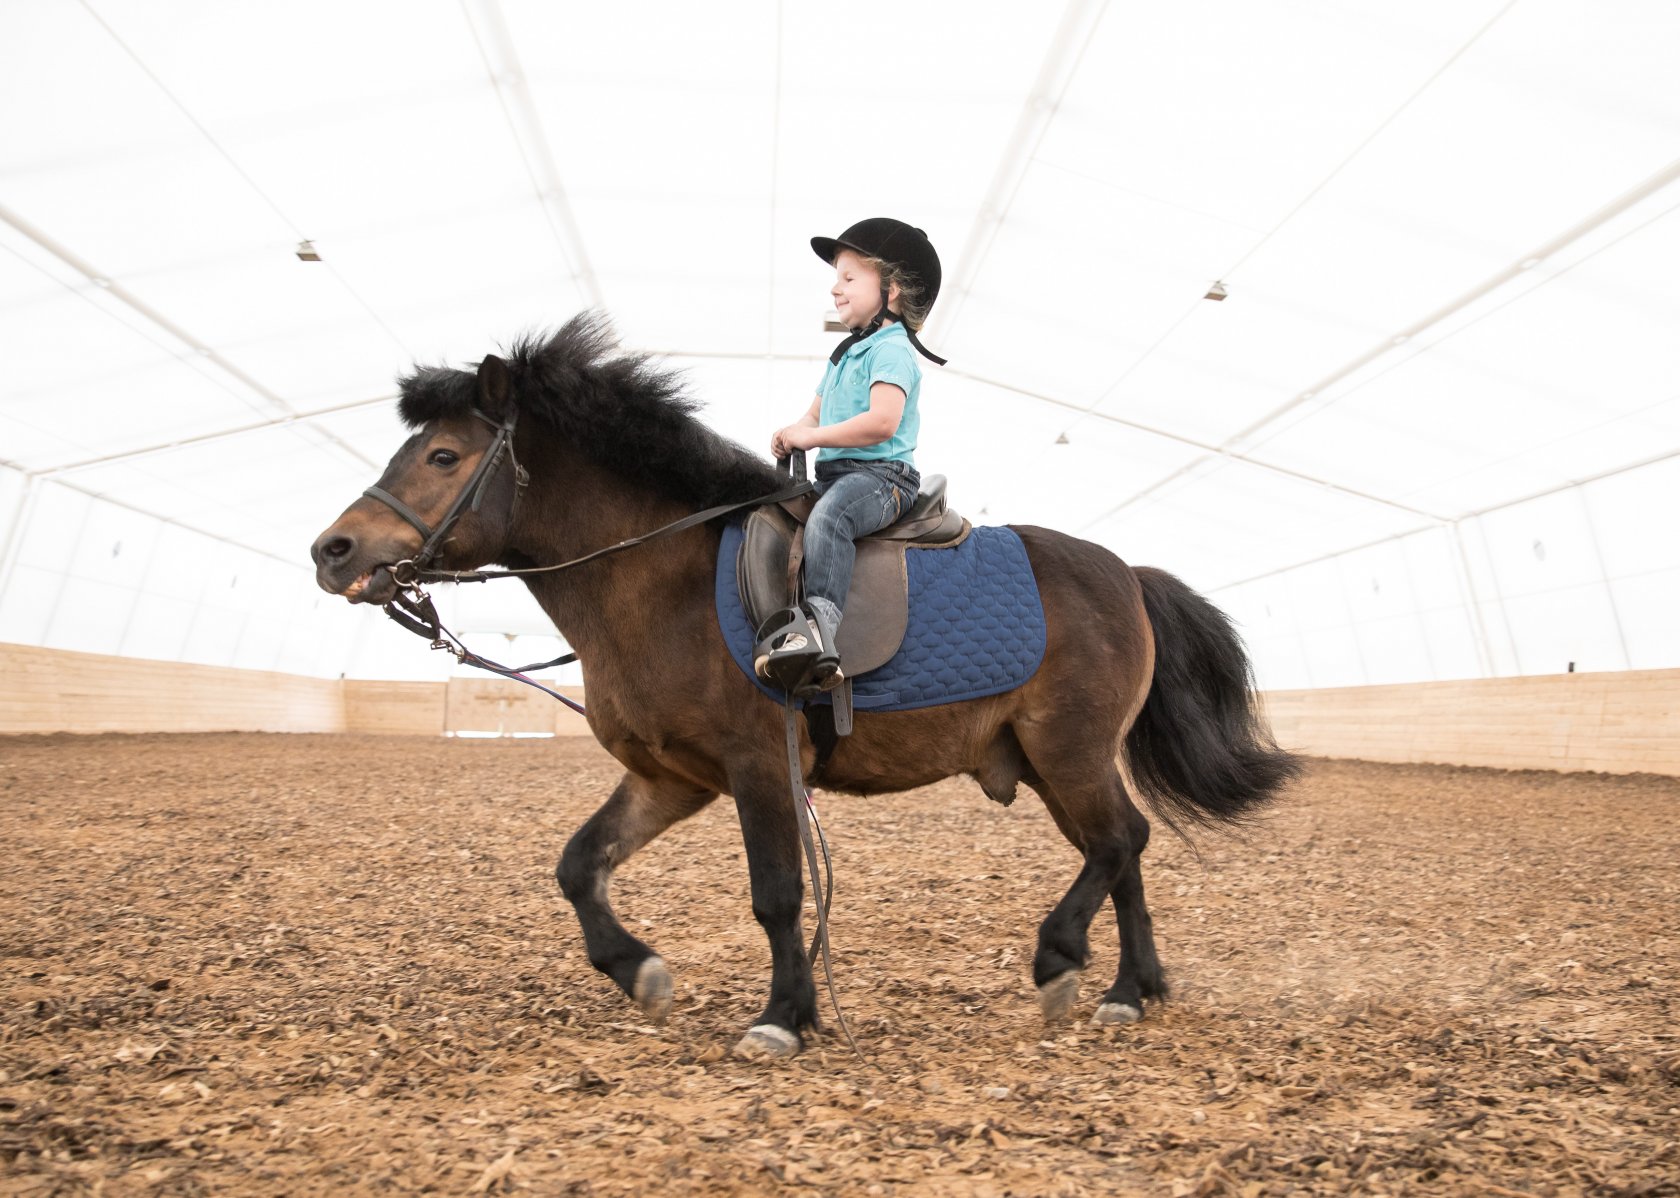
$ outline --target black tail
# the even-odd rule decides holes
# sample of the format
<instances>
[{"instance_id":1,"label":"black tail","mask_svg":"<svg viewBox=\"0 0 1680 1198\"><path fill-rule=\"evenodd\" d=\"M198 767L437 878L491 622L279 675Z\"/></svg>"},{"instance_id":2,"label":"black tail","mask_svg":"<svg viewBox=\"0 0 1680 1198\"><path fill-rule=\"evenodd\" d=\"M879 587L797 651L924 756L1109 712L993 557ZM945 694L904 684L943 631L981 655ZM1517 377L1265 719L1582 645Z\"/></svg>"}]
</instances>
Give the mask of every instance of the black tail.
<instances>
[{"instance_id":1,"label":"black tail","mask_svg":"<svg viewBox=\"0 0 1680 1198\"><path fill-rule=\"evenodd\" d=\"M1258 709L1250 666L1239 637L1226 614L1174 576L1153 568L1135 569L1157 647L1153 679L1145 705L1126 738L1127 761L1133 781L1157 813L1176 829L1180 818L1205 825L1241 822L1276 797L1278 791L1301 771L1300 760L1277 747Z\"/></svg>"}]
</instances>

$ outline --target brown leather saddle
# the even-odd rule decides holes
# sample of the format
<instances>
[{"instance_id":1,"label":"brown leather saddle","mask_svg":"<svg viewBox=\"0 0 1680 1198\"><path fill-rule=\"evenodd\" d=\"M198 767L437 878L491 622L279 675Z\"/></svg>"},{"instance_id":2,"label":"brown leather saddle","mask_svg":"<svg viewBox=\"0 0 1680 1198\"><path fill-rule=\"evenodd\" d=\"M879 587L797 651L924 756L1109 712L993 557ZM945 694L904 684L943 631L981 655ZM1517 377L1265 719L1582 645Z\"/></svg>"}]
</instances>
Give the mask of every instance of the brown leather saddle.
<instances>
[{"instance_id":1,"label":"brown leather saddle","mask_svg":"<svg viewBox=\"0 0 1680 1198\"><path fill-rule=\"evenodd\" d=\"M946 506L944 475L930 475L922 480L920 492L909 512L896 523L857 541L857 558L836 641L847 679L878 669L893 657L902 643L908 625L908 575L904 555L911 549L952 548L962 543L972 529L968 521ZM746 518L737 563L738 586L743 607L752 626L758 628L772 615L796 602L802 560L803 526L814 504L814 496L807 495L756 509Z\"/></svg>"}]
</instances>

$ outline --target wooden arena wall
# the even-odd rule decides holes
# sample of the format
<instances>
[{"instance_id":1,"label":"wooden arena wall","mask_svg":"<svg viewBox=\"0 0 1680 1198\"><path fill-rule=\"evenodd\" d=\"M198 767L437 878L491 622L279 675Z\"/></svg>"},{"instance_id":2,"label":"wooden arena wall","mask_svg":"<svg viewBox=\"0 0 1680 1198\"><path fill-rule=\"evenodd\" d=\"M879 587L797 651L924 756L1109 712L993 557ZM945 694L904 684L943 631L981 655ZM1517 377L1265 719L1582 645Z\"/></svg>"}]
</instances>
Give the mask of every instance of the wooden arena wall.
<instances>
[{"instance_id":1,"label":"wooden arena wall","mask_svg":"<svg viewBox=\"0 0 1680 1198\"><path fill-rule=\"evenodd\" d=\"M0 644L0 733L252 731L435 735L444 733L588 735L583 718L536 690L499 679L454 678L446 682L344 681ZM1680 669L1488 679L1267 693L1264 704L1280 744L1312 755L1404 763L1419 762L1512 768L1680 774ZM580 701L580 688L561 688Z\"/></svg>"},{"instance_id":2,"label":"wooden arena wall","mask_svg":"<svg viewBox=\"0 0 1680 1198\"><path fill-rule=\"evenodd\" d=\"M1313 690L1277 691L1265 695L1265 706L1279 744L1316 756L1359 758L1378 762L1454 764L1503 768L1680 775L1680 669L1552 675Z\"/></svg>"},{"instance_id":3,"label":"wooden arena wall","mask_svg":"<svg viewBox=\"0 0 1680 1198\"><path fill-rule=\"evenodd\" d=\"M437 735L445 732L589 734L584 719L547 696L518 683L496 679L451 679L447 682L380 682L313 678L280 673L100 655L0 643L0 733L200 732L211 731L346 732ZM580 688L559 688L581 702Z\"/></svg>"},{"instance_id":4,"label":"wooden arena wall","mask_svg":"<svg viewBox=\"0 0 1680 1198\"><path fill-rule=\"evenodd\" d=\"M346 731L342 685L339 680L56 650L0 643L0 733L261 731L300 732Z\"/></svg>"}]
</instances>

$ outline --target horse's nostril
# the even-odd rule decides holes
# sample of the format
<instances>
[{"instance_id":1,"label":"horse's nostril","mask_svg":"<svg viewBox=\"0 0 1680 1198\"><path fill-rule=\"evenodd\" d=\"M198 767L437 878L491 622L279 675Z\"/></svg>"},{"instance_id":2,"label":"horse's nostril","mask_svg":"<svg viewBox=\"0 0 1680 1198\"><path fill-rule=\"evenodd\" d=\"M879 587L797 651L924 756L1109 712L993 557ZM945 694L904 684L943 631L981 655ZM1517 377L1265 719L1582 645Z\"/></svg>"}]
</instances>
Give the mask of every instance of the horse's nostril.
<instances>
[{"instance_id":1,"label":"horse's nostril","mask_svg":"<svg viewBox=\"0 0 1680 1198\"><path fill-rule=\"evenodd\" d=\"M336 536L325 542L321 547L321 552L324 557L335 560L341 560L347 556L353 551L355 542L350 538L343 536Z\"/></svg>"}]
</instances>

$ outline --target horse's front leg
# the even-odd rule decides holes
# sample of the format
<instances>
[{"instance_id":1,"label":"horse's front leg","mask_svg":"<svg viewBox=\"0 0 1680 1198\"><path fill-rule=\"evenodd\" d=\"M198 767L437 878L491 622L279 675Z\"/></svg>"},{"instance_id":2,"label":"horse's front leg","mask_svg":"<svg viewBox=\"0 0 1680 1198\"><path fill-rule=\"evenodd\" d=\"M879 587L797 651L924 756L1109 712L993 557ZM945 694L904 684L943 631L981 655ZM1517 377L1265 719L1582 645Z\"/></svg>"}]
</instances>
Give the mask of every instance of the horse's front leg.
<instances>
[{"instance_id":1,"label":"horse's front leg","mask_svg":"<svg viewBox=\"0 0 1680 1198\"><path fill-rule=\"evenodd\" d=\"M749 778L732 780L749 867L753 910L769 939L772 962L771 992L766 1010L735 1047L736 1055L752 1058L781 1058L794 1056L803 1045L802 1032L817 1025L815 988L801 930L803 887L798 819L787 776L769 770Z\"/></svg>"},{"instance_id":2,"label":"horse's front leg","mask_svg":"<svg viewBox=\"0 0 1680 1198\"><path fill-rule=\"evenodd\" d=\"M668 968L649 946L628 932L615 916L608 894L613 870L671 825L701 810L716 794L673 779L652 779L628 772L605 804L572 836L555 870L560 887L578 915L590 963L617 983L655 1024L668 1018L674 986Z\"/></svg>"}]
</instances>

